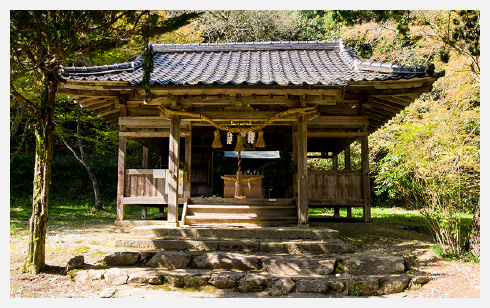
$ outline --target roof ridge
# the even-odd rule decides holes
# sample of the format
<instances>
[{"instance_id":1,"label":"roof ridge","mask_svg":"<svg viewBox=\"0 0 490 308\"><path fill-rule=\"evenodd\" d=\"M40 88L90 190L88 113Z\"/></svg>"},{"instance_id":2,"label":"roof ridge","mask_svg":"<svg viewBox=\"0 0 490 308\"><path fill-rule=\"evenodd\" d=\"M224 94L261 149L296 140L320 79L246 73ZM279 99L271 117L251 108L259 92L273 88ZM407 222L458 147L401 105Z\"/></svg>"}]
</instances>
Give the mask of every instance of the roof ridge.
<instances>
[{"instance_id":1,"label":"roof ridge","mask_svg":"<svg viewBox=\"0 0 490 308\"><path fill-rule=\"evenodd\" d=\"M286 50L297 49L339 49L341 41L337 40L331 41L320 41L277 41L245 42L235 42L213 43L194 43L172 44L152 44L154 52L175 52L198 51L233 51L275 50L288 49Z\"/></svg>"},{"instance_id":2,"label":"roof ridge","mask_svg":"<svg viewBox=\"0 0 490 308\"><path fill-rule=\"evenodd\" d=\"M403 65L384 62L366 61L360 60L358 56L356 51L352 48L343 44L343 41L341 41L340 46L340 50L339 54L344 61L355 70L374 71L384 73L407 73L424 74L431 65L426 66L418 65Z\"/></svg>"},{"instance_id":3,"label":"roof ridge","mask_svg":"<svg viewBox=\"0 0 490 308\"><path fill-rule=\"evenodd\" d=\"M87 66L75 67L76 66L66 67L60 65L60 74L66 73L70 73L70 75L89 75L97 73L100 74L119 72L126 71L134 70L136 66L135 61L131 61L129 62L119 63L108 65L91 66Z\"/></svg>"}]
</instances>

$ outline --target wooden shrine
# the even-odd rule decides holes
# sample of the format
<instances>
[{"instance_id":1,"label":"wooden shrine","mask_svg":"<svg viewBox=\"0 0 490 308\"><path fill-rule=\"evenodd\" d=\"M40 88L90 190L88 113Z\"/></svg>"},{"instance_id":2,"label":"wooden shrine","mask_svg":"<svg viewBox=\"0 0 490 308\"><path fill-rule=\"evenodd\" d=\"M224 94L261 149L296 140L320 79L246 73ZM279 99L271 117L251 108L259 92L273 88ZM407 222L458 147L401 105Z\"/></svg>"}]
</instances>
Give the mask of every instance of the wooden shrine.
<instances>
[{"instance_id":1,"label":"wooden shrine","mask_svg":"<svg viewBox=\"0 0 490 308\"><path fill-rule=\"evenodd\" d=\"M242 217L274 221L279 225L281 218L302 226L309 224L308 207L336 208L347 208L348 218L352 207L363 208L363 221L371 222L370 201L368 136L386 123L423 93L431 90L433 84L444 72L435 73L433 66L408 66L360 61L353 50L344 46L342 41L312 42L253 42L241 43L152 45L155 69L151 74L151 91L154 99L148 98L142 86L141 57L133 62L93 67L62 67L59 92L71 96L86 109L119 129L117 220L125 220L125 206L130 205L168 207L167 224L177 226L180 222L198 221L199 215L209 222L214 218L236 220ZM245 174L238 162L236 174L218 174L227 179L225 198L212 198L212 178L217 166L213 166L213 153L236 150L238 154L250 151L281 151L282 185L273 201L257 188L247 197L243 190L248 191L247 179L255 176ZM141 144L144 153L141 169L126 169L126 145L129 137ZM308 170L308 157L332 159L332 170ZM361 164L358 169L351 168L351 144L357 139L360 143ZM163 162L157 170L148 167L148 150L161 156ZM256 175L251 185L265 185ZM236 189L233 196L229 193L231 181ZM184 207L182 217L178 217L179 204ZM254 207L254 215L241 213Z\"/></svg>"}]
</instances>

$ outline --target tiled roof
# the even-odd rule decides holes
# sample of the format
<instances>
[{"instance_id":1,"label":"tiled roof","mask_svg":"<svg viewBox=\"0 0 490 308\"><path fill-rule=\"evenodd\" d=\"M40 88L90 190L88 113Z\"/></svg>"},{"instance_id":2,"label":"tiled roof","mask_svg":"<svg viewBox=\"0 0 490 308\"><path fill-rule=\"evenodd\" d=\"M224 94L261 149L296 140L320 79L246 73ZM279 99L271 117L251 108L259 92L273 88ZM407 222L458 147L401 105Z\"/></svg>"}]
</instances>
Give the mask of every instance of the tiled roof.
<instances>
[{"instance_id":1,"label":"tiled roof","mask_svg":"<svg viewBox=\"0 0 490 308\"><path fill-rule=\"evenodd\" d=\"M353 81L376 81L406 79L427 76L426 66L406 66L383 63L360 61L355 52L341 41L269 42L176 44L167 44L153 45L154 54L154 70L151 76L151 84L156 85L286 85L307 85L344 86ZM94 81L120 81L135 85L140 84L142 79L141 58L137 58L134 62L92 67L62 67L60 74L63 79Z\"/></svg>"}]
</instances>

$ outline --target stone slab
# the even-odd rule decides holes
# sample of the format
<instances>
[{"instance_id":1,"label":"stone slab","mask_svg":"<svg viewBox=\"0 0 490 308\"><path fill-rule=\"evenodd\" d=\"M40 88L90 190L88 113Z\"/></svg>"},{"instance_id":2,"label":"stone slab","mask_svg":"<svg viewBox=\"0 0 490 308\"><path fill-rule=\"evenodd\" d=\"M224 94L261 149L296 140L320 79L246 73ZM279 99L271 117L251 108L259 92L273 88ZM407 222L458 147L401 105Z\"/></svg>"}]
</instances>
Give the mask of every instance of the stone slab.
<instances>
[{"instance_id":1,"label":"stone slab","mask_svg":"<svg viewBox=\"0 0 490 308\"><path fill-rule=\"evenodd\" d=\"M315 228L301 229L296 227L288 228L273 228L269 227L261 228L212 228L192 227L170 228L163 225L155 225L153 226L142 226L133 228L131 233L135 236L162 238L169 238L173 237L193 239L203 239L207 238L218 239L261 239L274 240L278 239L282 240L293 239L315 240L322 241L320 240L336 239L340 238L337 230L322 228Z\"/></svg>"},{"instance_id":2,"label":"stone slab","mask_svg":"<svg viewBox=\"0 0 490 308\"><path fill-rule=\"evenodd\" d=\"M156 267L172 269L187 268L191 260L191 254L183 252L167 251L157 252L148 262L147 265L151 267Z\"/></svg>"},{"instance_id":3,"label":"stone slab","mask_svg":"<svg viewBox=\"0 0 490 308\"><path fill-rule=\"evenodd\" d=\"M337 260L336 258L319 259L286 257L281 258L277 257L275 258L264 258L262 261L262 270L274 275L284 275L291 276L308 275L312 274L317 275L330 275L335 271Z\"/></svg>"},{"instance_id":4,"label":"stone slab","mask_svg":"<svg viewBox=\"0 0 490 308\"><path fill-rule=\"evenodd\" d=\"M294 242L290 241L288 242L261 242L259 248L260 252L267 253L278 253L301 254L321 254L344 253L350 253L355 251L355 246L345 243L341 241L329 242L322 242L318 241L312 242Z\"/></svg>"},{"instance_id":5,"label":"stone slab","mask_svg":"<svg viewBox=\"0 0 490 308\"><path fill-rule=\"evenodd\" d=\"M109 265L110 266L124 266L133 265L139 262L140 256L141 255L137 252L121 251L123 252L115 252L109 255L104 256L103 260L105 264Z\"/></svg>"},{"instance_id":6,"label":"stone slab","mask_svg":"<svg viewBox=\"0 0 490 308\"><path fill-rule=\"evenodd\" d=\"M400 273L405 271L405 262L403 256L382 256L372 255L370 256L352 256L342 257L340 261L343 265L345 271L351 274L356 275L392 274L396 273Z\"/></svg>"},{"instance_id":7,"label":"stone slab","mask_svg":"<svg viewBox=\"0 0 490 308\"><path fill-rule=\"evenodd\" d=\"M204 253L193 257L193 265L197 268L220 269L233 270L256 270L260 269L260 264L261 258L256 256L230 253L225 253L218 252L214 253Z\"/></svg>"}]
</instances>

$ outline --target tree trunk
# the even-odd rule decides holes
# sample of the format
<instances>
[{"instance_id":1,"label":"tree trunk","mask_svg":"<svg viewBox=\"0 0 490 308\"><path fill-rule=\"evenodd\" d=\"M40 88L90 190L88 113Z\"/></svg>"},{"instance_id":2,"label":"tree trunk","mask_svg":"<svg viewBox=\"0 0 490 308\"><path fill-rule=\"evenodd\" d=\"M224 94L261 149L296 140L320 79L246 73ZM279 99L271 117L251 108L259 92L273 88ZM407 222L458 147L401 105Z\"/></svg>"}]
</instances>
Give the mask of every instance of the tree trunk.
<instances>
[{"instance_id":1,"label":"tree trunk","mask_svg":"<svg viewBox=\"0 0 490 308\"><path fill-rule=\"evenodd\" d=\"M29 229L28 254L23 269L24 272L28 272L36 274L45 269L45 248L46 228L48 217L48 208L49 188L51 173L51 168L53 137L52 109L46 111L45 119L44 123L38 123L35 130L36 142L35 164L34 169L33 192L33 210L29 222Z\"/></svg>"},{"instance_id":2,"label":"tree trunk","mask_svg":"<svg viewBox=\"0 0 490 308\"><path fill-rule=\"evenodd\" d=\"M478 205L477 209L475 212L473 219L471 232L470 237L470 241L469 245L470 251L473 255L479 258L480 256L480 205Z\"/></svg>"},{"instance_id":3,"label":"tree trunk","mask_svg":"<svg viewBox=\"0 0 490 308\"><path fill-rule=\"evenodd\" d=\"M53 118L55 102L56 86L56 74L48 74L44 82L44 89L41 99L40 107L37 112L37 122L35 130L36 144L33 189L33 210L29 222L29 231L28 248L26 260L21 271L37 274L45 269L45 250L46 230L48 218L48 210L49 188L51 177L51 169L53 142L53 133L54 127Z\"/></svg>"}]
</instances>

